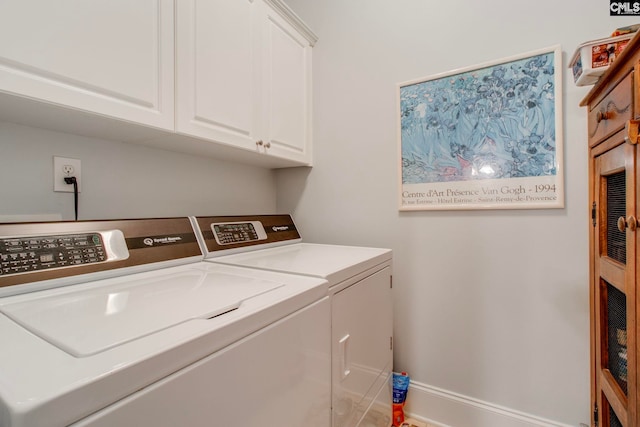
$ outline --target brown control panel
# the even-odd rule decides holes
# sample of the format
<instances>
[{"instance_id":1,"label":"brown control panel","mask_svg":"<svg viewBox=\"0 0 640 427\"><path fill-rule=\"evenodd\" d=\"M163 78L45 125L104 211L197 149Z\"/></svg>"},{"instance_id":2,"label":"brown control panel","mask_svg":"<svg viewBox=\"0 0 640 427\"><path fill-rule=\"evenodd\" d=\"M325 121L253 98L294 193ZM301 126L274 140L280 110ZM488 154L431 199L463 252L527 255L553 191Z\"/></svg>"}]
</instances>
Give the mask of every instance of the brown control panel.
<instances>
[{"instance_id":1,"label":"brown control panel","mask_svg":"<svg viewBox=\"0 0 640 427\"><path fill-rule=\"evenodd\" d=\"M203 257L189 217L173 218L61 222L21 223L0 224L0 288L8 286L68 277L195 257Z\"/></svg>"},{"instance_id":2,"label":"brown control panel","mask_svg":"<svg viewBox=\"0 0 640 427\"><path fill-rule=\"evenodd\" d=\"M206 252L211 253L259 245L265 245L290 241L299 241L301 237L290 215L277 215L241 216L222 216L196 217L192 218L195 227L200 230Z\"/></svg>"}]
</instances>

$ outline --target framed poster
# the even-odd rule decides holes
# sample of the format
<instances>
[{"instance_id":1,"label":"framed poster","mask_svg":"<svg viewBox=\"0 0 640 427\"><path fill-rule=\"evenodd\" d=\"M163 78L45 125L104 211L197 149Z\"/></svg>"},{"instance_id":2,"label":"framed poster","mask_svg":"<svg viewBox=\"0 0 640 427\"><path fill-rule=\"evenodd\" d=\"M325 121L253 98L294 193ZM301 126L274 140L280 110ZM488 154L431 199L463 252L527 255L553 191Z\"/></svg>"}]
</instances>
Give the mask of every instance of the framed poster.
<instances>
[{"instance_id":1,"label":"framed poster","mask_svg":"<svg viewBox=\"0 0 640 427\"><path fill-rule=\"evenodd\" d=\"M561 83L561 46L556 46L488 63L398 84L398 128L400 173L399 210L493 209L564 208Z\"/></svg>"}]
</instances>

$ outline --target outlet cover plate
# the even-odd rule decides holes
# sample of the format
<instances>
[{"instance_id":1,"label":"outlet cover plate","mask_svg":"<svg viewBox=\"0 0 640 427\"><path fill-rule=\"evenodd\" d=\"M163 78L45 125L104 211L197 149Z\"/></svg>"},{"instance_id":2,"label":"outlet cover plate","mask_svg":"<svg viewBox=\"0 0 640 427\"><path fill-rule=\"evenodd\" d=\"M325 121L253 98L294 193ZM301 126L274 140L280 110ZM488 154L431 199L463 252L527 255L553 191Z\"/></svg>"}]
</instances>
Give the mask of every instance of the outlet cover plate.
<instances>
[{"instance_id":1,"label":"outlet cover plate","mask_svg":"<svg viewBox=\"0 0 640 427\"><path fill-rule=\"evenodd\" d=\"M82 179L81 178L81 161L82 160L55 156L53 158L53 168L54 192L73 192L74 188L73 184L67 184L64 180L65 176L64 171L64 166L71 166L73 169L73 176L75 176L78 184L78 192L81 192Z\"/></svg>"}]
</instances>

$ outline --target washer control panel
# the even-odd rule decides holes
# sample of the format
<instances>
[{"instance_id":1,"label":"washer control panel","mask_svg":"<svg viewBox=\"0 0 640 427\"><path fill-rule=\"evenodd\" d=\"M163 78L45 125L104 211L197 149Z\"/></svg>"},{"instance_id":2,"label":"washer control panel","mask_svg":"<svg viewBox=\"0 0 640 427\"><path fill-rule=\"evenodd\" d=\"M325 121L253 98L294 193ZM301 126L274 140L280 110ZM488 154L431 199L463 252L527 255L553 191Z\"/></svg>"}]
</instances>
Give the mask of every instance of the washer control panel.
<instances>
[{"instance_id":1,"label":"washer control panel","mask_svg":"<svg viewBox=\"0 0 640 427\"><path fill-rule=\"evenodd\" d=\"M243 243L263 240L267 240L267 235L263 226L260 221L250 221L248 222L212 223L211 226L216 242L220 245L227 245L239 243Z\"/></svg>"},{"instance_id":2,"label":"washer control panel","mask_svg":"<svg viewBox=\"0 0 640 427\"><path fill-rule=\"evenodd\" d=\"M0 237L0 276L4 276L58 268L100 263L128 257L124 236L117 230L106 232L95 232L72 234L48 235L37 235L13 237Z\"/></svg>"}]
</instances>

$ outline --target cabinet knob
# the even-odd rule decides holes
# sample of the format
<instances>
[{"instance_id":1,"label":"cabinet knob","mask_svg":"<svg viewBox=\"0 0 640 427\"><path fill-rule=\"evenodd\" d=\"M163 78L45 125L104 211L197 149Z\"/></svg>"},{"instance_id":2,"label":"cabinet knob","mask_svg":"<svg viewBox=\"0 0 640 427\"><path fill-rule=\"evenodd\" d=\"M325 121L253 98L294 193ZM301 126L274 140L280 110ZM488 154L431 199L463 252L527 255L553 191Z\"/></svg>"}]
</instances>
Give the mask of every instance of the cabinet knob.
<instances>
[{"instance_id":1,"label":"cabinet knob","mask_svg":"<svg viewBox=\"0 0 640 427\"><path fill-rule=\"evenodd\" d=\"M256 140L256 145L259 146L263 146L264 142L262 140L258 140L257 142Z\"/></svg>"},{"instance_id":2,"label":"cabinet knob","mask_svg":"<svg viewBox=\"0 0 640 427\"><path fill-rule=\"evenodd\" d=\"M630 231L634 232L635 231L637 227L637 222L634 216L628 216L626 221L624 217L619 217L617 221L617 226L619 230L619 231L624 232L627 227L628 227Z\"/></svg>"},{"instance_id":3,"label":"cabinet knob","mask_svg":"<svg viewBox=\"0 0 640 427\"><path fill-rule=\"evenodd\" d=\"M638 139L640 126L640 120L630 120L626 122L625 127L626 133L625 137L625 141L629 143L634 145L638 143Z\"/></svg>"},{"instance_id":4,"label":"cabinet knob","mask_svg":"<svg viewBox=\"0 0 640 427\"><path fill-rule=\"evenodd\" d=\"M597 123L600 123L602 121L606 121L609 117L609 116L608 112L598 111L596 115L596 119Z\"/></svg>"},{"instance_id":5,"label":"cabinet knob","mask_svg":"<svg viewBox=\"0 0 640 427\"><path fill-rule=\"evenodd\" d=\"M271 146L270 142L267 142L264 144L265 148L270 148Z\"/></svg>"}]
</instances>

